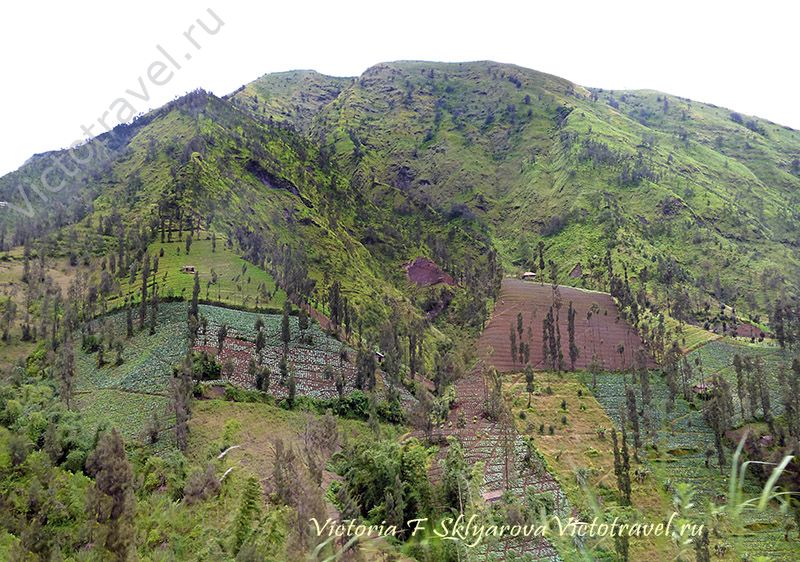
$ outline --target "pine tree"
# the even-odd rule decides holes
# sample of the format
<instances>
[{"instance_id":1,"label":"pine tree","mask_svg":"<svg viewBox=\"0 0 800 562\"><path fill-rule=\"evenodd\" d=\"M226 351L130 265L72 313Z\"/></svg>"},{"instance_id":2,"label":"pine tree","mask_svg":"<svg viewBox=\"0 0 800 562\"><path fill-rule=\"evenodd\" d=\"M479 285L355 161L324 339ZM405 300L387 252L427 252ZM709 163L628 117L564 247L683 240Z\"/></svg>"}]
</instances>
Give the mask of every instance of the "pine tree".
<instances>
[{"instance_id":1,"label":"pine tree","mask_svg":"<svg viewBox=\"0 0 800 562\"><path fill-rule=\"evenodd\" d=\"M627 451L626 438L623 418L622 439L622 449L620 448L616 429L612 427L611 434L614 459L614 472L616 477L618 489L622 497L622 505L630 505L630 490L629 461Z\"/></svg>"},{"instance_id":2,"label":"pine tree","mask_svg":"<svg viewBox=\"0 0 800 562\"><path fill-rule=\"evenodd\" d=\"M628 386L625 390L626 395L627 413L628 418L630 421L633 432L633 436L635 453L637 456L641 446L641 439L640 428L636 396L632 387Z\"/></svg>"},{"instance_id":3,"label":"pine tree","mask_svg":"<svg viewBox=\"0 0 800 562\"><path fill-rule=\"evenodd\" d=\"M191 303L188 315L198 317L199 315L199 298L200 290L199 273L195 270Z\"/></svg>"},{"instance_id":4,"label":"pine tree","mask_svg":"<svg viewBox=\"0 0 800 562\"><path fill-rule=\"evenodd\" d=\"M142 272L141 273L142 278L141 293L139 317L139 330L143 329L146 317L147 305L148 286L150 271L150 260L149 253L145 253L143 260Z\"/></svg>"},{"instance_id":5,"label":"pine tree","mask_svg":"<svg viewBox=\"0 0 800 562\"><path fill-rule=\"evenodd\" d=\"M296 383L295 370L291 368L288 379L287 402L289 409L293 409L296 397Z\"/></svg>"},{"instance_id":6,"label":"pine tree","mask_svg":"<svg viewBox=\"0 0 800 562\"><path fill-rule=\"evenodd\" d=\"M88 457L86 463L87 472L94 477L94 484L90 489L89 502L94 518L104 530L101 544L119 561L126 561L135 539L135 530L133 521L135 505L135 497L133 491L133 471L126 455L123 442L115 428L109 433L104 433L100 438L95 449Z\"/></svg>"},{"instance_id":7,"label":"pine tree","mask_svg":"<svg viewBox=\"0 0 800 562\"><path fill-rule=\"evenodd\" d=\"M516 365L517 351L517 345L516 332L513 325L510 325L510 351L513 365Z\"/></svg>"},{"instance_id":8,"label":"pine tree","mask_svg":"<svg viewBox=\"0 0 800 562\"><path fill-rule=\"evenodd\" d=\"M745 412L746 384L745 378L743 370L743 365L741 357L737 354L735 354L733 360L733 366L736 374L737 392L737 396L739 400L742 423L746 422L747 418Z\"/></svg>"},{"instance_id":9,"label":"pine tree","mask_svg":"<svg viewBox=\"0 0 800 562\"><path fill-rule=\"evenodd\" d=\"M155 334L157 322L158 304L158 289L157 285L154 285L153 290L151 297L151 309L149 330L149 334L151 335Z\"/></svg>"},{"instance_id":10,"label":"pine tree","mask_svg":"<svg viewBox=\"0 0 800 562\"><path fill-rule=\"evenodd\" d=\"M70 409L75 373L75 365L74 346L71 336L65 340L60 352L58 370L60 382L60 389L61 397L68 409Z\"/></svg>"},{"instance_id":11,"label":"pine tree","mask_svg":"<svg viewBox=\"0 0 800 562\"><path fill-rule=\"evenodd\" d=\"M774 421L772 416L768 376L764 368L762 356L757 356L755 360L755 371L758 390L761 399L761 403L764 420L768 425L771 433L775 433Z\"/></svg>"},{"instance_id":12,"label":"pine tree","mask_svg":"<svg viewBox=\"0 0 800 562\"><path fill-rule=\"evenodd\" d=\"M224 348L225 340L226 342L228 332L228 328L226 324L222 324L217 332L217 354L219 358Z\"/></svg>"},{"instance_id":13,"label":"pine tree","mask_svg":"<svg viewBox=\"0 0 800 562\"><path fill-rule=\"evenodd\" d=\"M125 305L126 307L126 327L127 333L126 331L127 338L133 337L133 323L132 306L132 302L130 303L126 301Z\"/></svg>"},{"instance_id":14,"label":"pine tree","mask_svg":"<svg viewBox=\"0 0 800 562\"><path fill-rule=\"evenodd\" d=\"M575 371L575 363L579 355L579 350L576 344L575 333L575 319L576 313L572 301L570 301L568 311L568 328L569 350L569 354L571 366L571 370Z\"/></svg>"},{"instance_id":15,"label":"pine tree","mask_svg":"<svg viewBox=\"0 0 800 562\"><path fill-rule=\"evenodd\" d=\"M525 371L526 386L526 390L528 394L528 400L527 407L530 408L531 404L532 393L534 392L534 374L533 370L530 365L527 365Z\"/></svg>"},{"instance_id":16,"label":"pine tree","mask_svg":"<svg viewBox=\"0 0 800 562\"><path fill-rule=\"evenodd\" d=\"M281 333L282 341L285 348L288 347L289 343L291 340L291 335L290 322L289 318L291 309L291 305L288 299L284 302L282 314Z\"/></svg>"},{"instance_id":17,"label":"pine tree","mask_svg":"<svg viewBox=\"0 0 800 562\"><path fill-rule=\"evenodd\" d=\"M260 365L262 361L262 351L266 345L266 337L265 333L263 329L259 329L256 336L255 346L256 354Z\"/></svg>"},{"instance_id":18,"label":"pine tree","mask_svg":"<svg viewBox=\"0 0 800 562\"><path fill-rule=\"evenodd\" d=\"M309 325L308 318L308 314L304 306L300 305L298 313L298 326L300 331L303 332L308 329Z\"/></svg>"},{"instance_id":19,"label":"pine tree","mask_svg":"<svg viewBox=\"0 0 800 562\"><path fill-rule=\"evenodd\" d=\"M186 357L180 367L176 369L171 382L171 406L175 414L176 420L175 424L176 444L180 450L184 451L188 442L188 423L191 413L192 373L192 366L190 358Z\"/></svg>"}]
</instances>

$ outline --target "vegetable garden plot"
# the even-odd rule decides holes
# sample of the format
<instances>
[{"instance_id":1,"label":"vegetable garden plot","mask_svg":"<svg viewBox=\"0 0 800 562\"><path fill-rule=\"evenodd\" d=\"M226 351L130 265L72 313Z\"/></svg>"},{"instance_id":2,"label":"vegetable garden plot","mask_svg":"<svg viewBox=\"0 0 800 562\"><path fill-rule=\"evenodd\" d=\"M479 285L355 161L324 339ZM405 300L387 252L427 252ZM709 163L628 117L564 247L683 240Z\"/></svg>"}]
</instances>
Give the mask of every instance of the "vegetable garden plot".
<instances>
[{"instance_id":1,"label":"vegetable garden plot","mask_svg":"<svg viewBox=\"0 0 800 562\"><path fill-rule=\"evenodd\" d=\"M97 321L98 331L103 323L107 332L113 334L114 339L122 344L122 365L114 365L115 352L105 351L105 365L98 367L96 353L89 354L77 349L81 341L76 341L76 362L77 372L76 391L81 392L96 389L115 389L133 392L167 395L172 368L179 363L185 353L188 342L186 335L186 318L187 304L179 302L159 304L158 318L156 333L151 336L146 328L140 332L137 328L132 338L126 338L126 312L114 313ZM137 325L138 319L134 319L134 325Z\"/></svg>"},{"instance_id":2,"label":"vegetable garden plot","mask_svg":"<svg viewBox=\"0 0 800 562\"><path fill-rule=\"evenodd\" d=\"M288 393L288 377L281 381L280 364L283 353L283 343L281 337L282 315L265 315L204 305L200 305L199 311L208 321L207 333L199 332L195 348L216 356L218 349L217 332L223 324L229 328L219 360L224 366L229 360L233 366L233 371L228 380L235 385L245 388L255 388L255 378L248 373L249 359L254 358L269 370L270 376L268 392L278 397L286 397ZM332 399L338 396L335 378L341 372L345 379L344 394L355 391L356 369L352 362L356 354L355 350L326 334L316 322L312 322L301 336L297 317L289 317L291 337L288 345L287 368L295 373L296 394L322 399ZM255 341L256 337L255 323L259 318L263 321L267 345L256 359ZM408 405L415 400L410 392L402 386L397 386L401 401ZM329 378L325 378L325 370L329 365L335 374ZM346 361L342 359L340 353L343 347L349 357Z\"/></svg>"},{"instance_id":3,"label":"vegetable garden plot","mask_svg":"<svg viewBox=\"0 0 800 562\"><path fill-rule=\"evenodd\" d=\"M467 374L456 383L456 401L447 421L433 432L443 439L449 436L457 437L464 449L465 458L469 465L479 462L484 463L484 480L480 490L484 495L506 491L516 498L527 498L532 495L547 499L556 513L563 515L570 512L569 503L558 482L548 471L536 453L528 450L528 445L512 425L506 437L500 424L483 417L485 391L482 373L476 370ZM510 559L511 553L519 557L525 555L532 560L560 560L557 550L549 540L539 537L506 537L477 550L477 556L494 556L500 559ZM446 457L447 447L443 446L439 450L430 470L432 481L438 481L441 475L441 461ZM459 417L465 422L463 427L459 427Z\"/></svg>"},{"instance_id":4,"label":"vegetable garden plot","mask_svg":"<svg viewBox=\"0 0 800 562\"><path fill-rule=\"evenodd\" d=\"M708 501L724 497L727 493L727 481L730 465L726 466L721 476L714 459L711 468L705 468L705 451L714 444L713 433L703 418L702 413L693 408L679 396L676 400L674 411L667 415L663 409L668 391L663 377L653 373L650 378L653 395L652 407L648 409L657 430L658 452L645 460L662 482L685 482L694 486L698 508L705 509ZM745 512L744 524L752 527L753 531L735 537L733 546L736 552L767 556L776 561L797 560L796 547L783 540L783 529L781 517L774 509L763 513ZM622 373L603 373L598 378L597 388L593 390L595 397L618 427L621 420L621 412L625 407L625 387ZM745 486L746 496L751 497L759 494L759 488L750 480ZM591 389L591 376L581 372L582 381ZM641 395L637 384L636 388L637 402L641 409ZM726 450L726 458L729 463L733 452ZM642 441L647 442L642 428Z\"/></svg>"},{"instance_id":5,"label":"vegetable garden plot","mask_svg":"<svg viewBox=\"0 0 800 562\"><path fill-rule=\"evenodd\" d=\"M617 307L609 294L582 290L570 287L559 286L562 305L559 316L562 350L566 365L570 365L567 311L571 300L575 309L575 338L579 353L575 364L576 368L587 368L594 354L606 370L625 369L633 364L635 353L642 345L640 336L625 320L618 316ZM493 315L479 341L479 355L488 365L492 365L502 372L521 371L524 365L511 359L510 329L517 326L517 314L523 313L523 340L530 346L530 363L536 370L546 370L550 368L544 361L542 341L542 323L553 301L553 290L551 285L513 279L504 279Z\"/></svg>"},{"instance_id":6,"label":"vegetable garden plot","mask_svg":"<svg viewBox=\"0 0 800 562\"><path fill-rule=\"evenodd\" d=\"M781 363L789 370L792 358L791 353L774 346L759 344L748 344L726 338L708 343L689 354L688 358L694 367L694 359L700 359L706 382L714 374L719 372L731 387L731 393L734 404L734 420L741 423L741 413L740 402L737 392L736 372L733 366L733 359L736 354L742 357L760 358L763 362L763 367L768 384L772 414L779 415L783 413L782 389L778 381L778 374ZM700 383L700 371L696 366L693 370L693 383Z\"/></svg>"}]
</instances>

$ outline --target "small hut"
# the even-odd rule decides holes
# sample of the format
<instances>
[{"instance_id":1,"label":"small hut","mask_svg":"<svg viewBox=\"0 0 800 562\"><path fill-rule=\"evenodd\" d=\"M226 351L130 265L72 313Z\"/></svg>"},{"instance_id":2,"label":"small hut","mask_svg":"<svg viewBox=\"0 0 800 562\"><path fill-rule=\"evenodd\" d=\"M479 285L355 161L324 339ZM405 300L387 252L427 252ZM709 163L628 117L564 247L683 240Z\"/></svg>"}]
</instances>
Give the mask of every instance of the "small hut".
<instances>
[{"instance_id":1,"label":"small hut","mask_svg":"<svg viewBox=\"0 0 800 562\"><path fill-rule=\"evenodd\" d=\"M184 265L181 270L184 273L195 274L196 270L195 266L191 265Z\"/></svg>"},{"instance_id":2,"label":"small hut","mask_svg":"<svg viewBox=\"0 0 800 562\"><path fill-rule=\"evenodd\" d=\"M527 281L535 281L536 279L536 273L530 271L526 271L521 276L522 280Z\"/></svg>"},{"instance_id":3,"label":"small hut","mask_svg":"<svg viewBox=\"0 0 800 562\"><path fill-rule=\"evenodd\" d=\"M692 390L700 399L705 400L709 400L713 397L715 390L715 384L707 382L703 382L693 385Z\"/></svg>"}]
</instances>

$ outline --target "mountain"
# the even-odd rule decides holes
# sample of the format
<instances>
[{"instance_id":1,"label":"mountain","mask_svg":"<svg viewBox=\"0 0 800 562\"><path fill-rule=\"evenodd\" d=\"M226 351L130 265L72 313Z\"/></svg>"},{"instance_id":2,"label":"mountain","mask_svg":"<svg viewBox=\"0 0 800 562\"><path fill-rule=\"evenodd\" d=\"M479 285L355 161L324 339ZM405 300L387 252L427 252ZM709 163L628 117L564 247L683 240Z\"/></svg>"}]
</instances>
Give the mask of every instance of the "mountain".
<instances>
[{"instance_id":1,"label":"mountain","mask_svg":"<svg viewBox=\"0 0 800 562\"><path fill-rule=\"evenodd\" d=\"M28 189L37 214L29 219L10 212L2 215L4 246L75 225L80 229L110 216L149 221L194 216L227 232L255 260L264 260L266 248L285 243L308 261L313 278L340 279L374 319L388 313L377 297L402 298L402 263L426 253L458 277L472 277L477 258L492 248L507 272L535 267L538 242L544 242L545 260L556 262L558 280L603 289L604 256L609 248L614 261L624 261L631 276L643 280L654 299L678 286L697 310L711 297L755 316L763 315L782 283L796 295L800 258L797 245L800 216L800 132L733 111L653 91L606 91L516 66L485 61L449 64L413 61L378 64L356 78L335 78L307 70L268 74L222 98L198 91L99 137L85 145L109 157L92 159L72 176L57 170L49 176L65 179L65 187L42 202ZM38 179L53 157L68 157L64 152L39 156L0 180L0 198L24 207L18 185ZM579 263L584 277L577 281L567 275Z\"/></svg>"}]
</instances>

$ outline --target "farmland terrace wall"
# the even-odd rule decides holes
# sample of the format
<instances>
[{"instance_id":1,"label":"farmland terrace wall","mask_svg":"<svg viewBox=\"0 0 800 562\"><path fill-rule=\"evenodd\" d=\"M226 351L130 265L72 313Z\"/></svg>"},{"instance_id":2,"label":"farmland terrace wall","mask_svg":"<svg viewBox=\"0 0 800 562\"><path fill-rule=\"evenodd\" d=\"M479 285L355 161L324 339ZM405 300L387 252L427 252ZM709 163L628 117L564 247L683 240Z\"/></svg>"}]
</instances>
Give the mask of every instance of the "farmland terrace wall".
<instances>
[{"instance_id":1,"label":"farmland terrace wall","mask_svg":"<svg viewBox=\"0 0 800 562\"><path fill-rule=\"evenodd\" d=\"M587 368L594 354L604 370L616 370L632 367L637 349L643 347L640 336L619 314L617 307L609 294L582 290L565 286L559 286L562 304L559 316L561 344L565 363L569 368L568 307L571 300L576 311L575 324L575 338L579 354L574 366L579 369ZM545 364L542 343L542 323L553 301L553 290L552 285L507 278L503 280L500 294L497 300L494 312L479 341L479 356L488 365L493 366L500 372L521 371L524 367L518 360L513 362L511 354L510 328L513 324L516 330L518 312L523 314L523 340L530 346L530 363L535 370L547 370L552 367ZM600 311L587 317L594 303ZM621 343L625 352L620 354L617 349ZM656 364L651 359L651 367Z\"/></svg>"}]
</instances>

